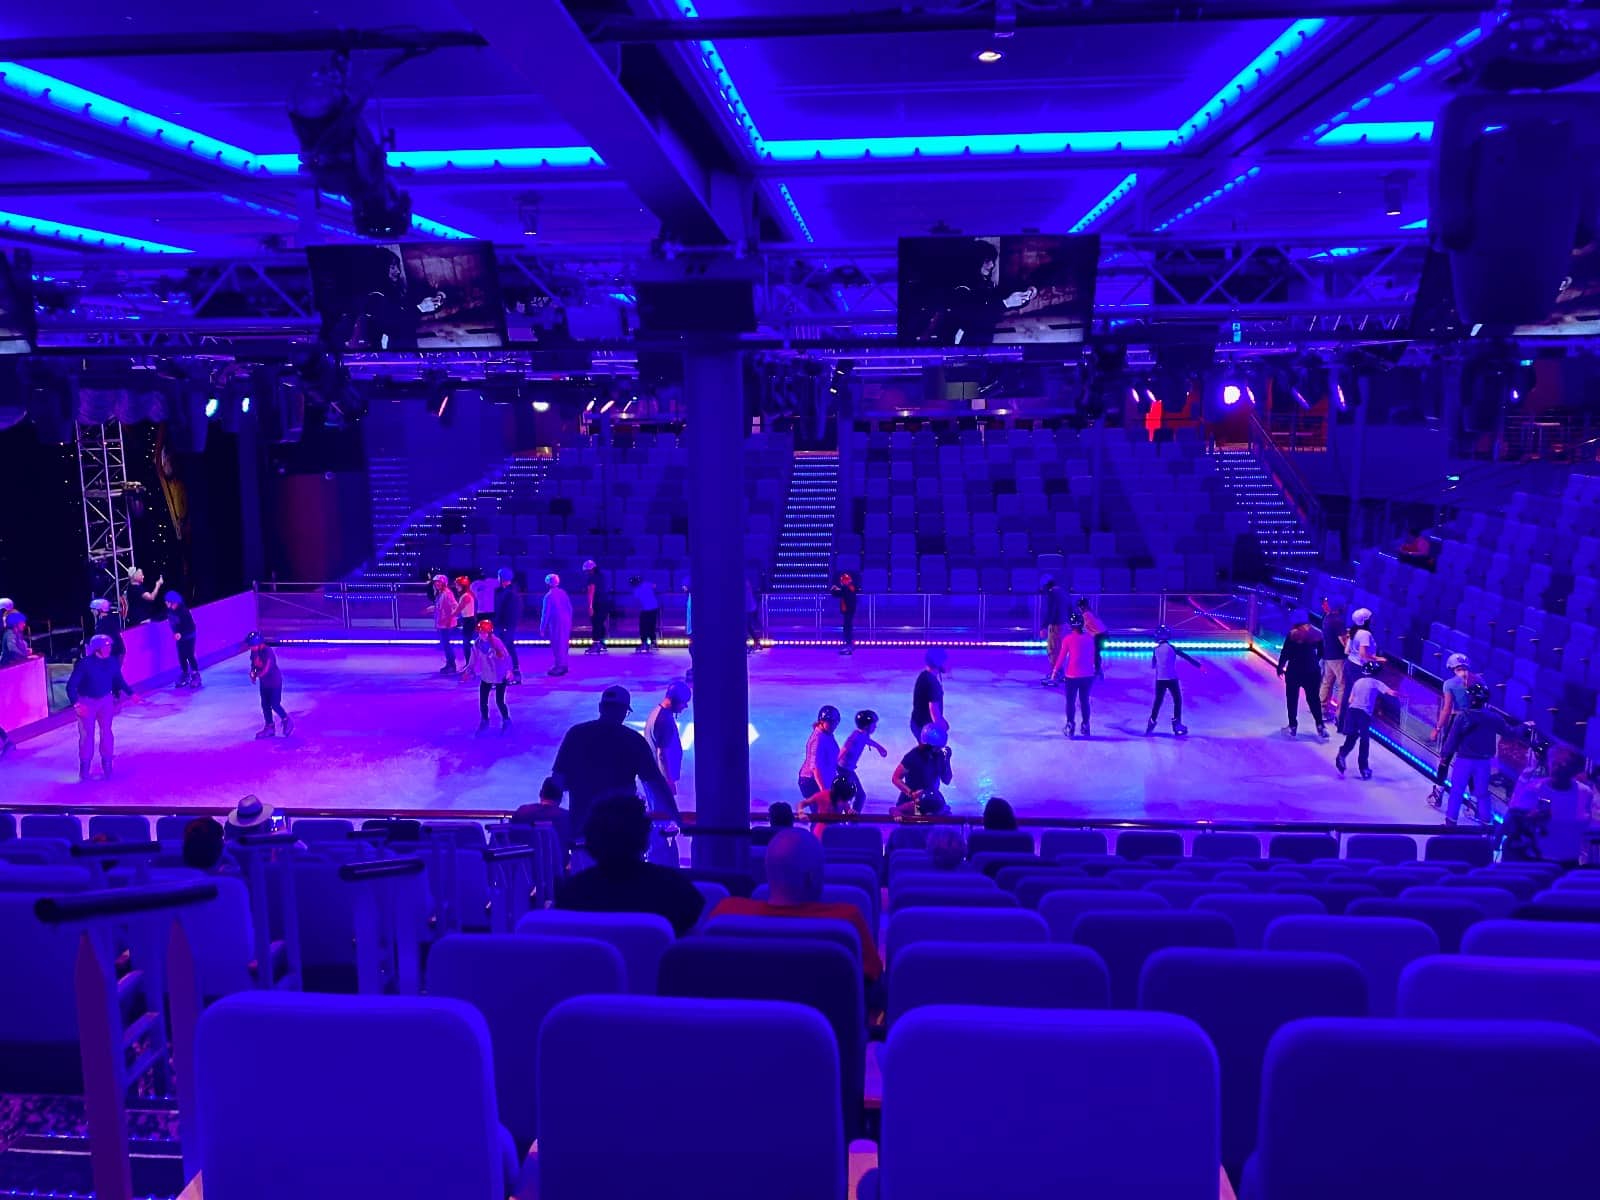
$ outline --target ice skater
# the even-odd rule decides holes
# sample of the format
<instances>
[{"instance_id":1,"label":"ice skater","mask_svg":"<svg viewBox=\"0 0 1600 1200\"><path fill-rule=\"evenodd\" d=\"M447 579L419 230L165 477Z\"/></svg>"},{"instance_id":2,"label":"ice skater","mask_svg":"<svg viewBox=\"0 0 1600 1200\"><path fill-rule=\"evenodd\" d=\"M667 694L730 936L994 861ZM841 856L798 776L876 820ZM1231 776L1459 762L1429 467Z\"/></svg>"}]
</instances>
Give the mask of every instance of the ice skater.
<instances>
[{"instance_id":1,"label":"ice skater","mask_svg":"<svg viewBox=\"0 0 1600 1200\"><path fill-rule=\"evenodd\" d=\"M4 615L4 631L0 638L0 667L8 666L34 658L28 628L28 618L22 611L12 608Z\"/></svg>"},{"instance_id":2,"label":"ice skater","mask_svg":"<svg viewBox=\"0 0 1600 1200\"><path fill-rule=\"evenodd\" d=\"M247 636L246 643L249 648L249 678L258 685L260 704L265 726L256 734L257 739L276 737L275 715L281 722L283 735L287 737L293 733L294 723L281 704L283 684L282 674L275 652L268 644L264 633L252 632Z\"/></svg>"},{"instance_id":3,"label":"ice skater","mask_svg":"<svg viewBox=\"0 0 1600 1200\"><path fill-rule=\"evenodd\" d=\"M433 602L426 611L433 615L439 644L445 655L445 664L440 670L440 675L450 675L456 673L457 665L455 643L457 601L446 575L438 574L432 578Z\"/></svg>"},{"instance_id":4,"label":"ice skater","mask_svg":"<svg viewBox=\"0 0 1600 1200\"><path fill-rule=\"evenodd\" d=\"M1498 750L1499 739L1516 731L1518 727L1502 715L1487 708L1491 689L1480 681L1466 687L1466 707L1456 715L1445 749L1446 756L1452 761L1445 822L1451 826L1457 823L1465 794L1471 788L1478 824L1489 825L1493 819L1493 803L1490 788L1492 763Z\"/></svg>"},{"instance_id":5,"label":"ice skater","mask_svg":"<svg viewBox=\"0 0 1600 1200\"><path fill-rule=\"evenodd\" d=\"M202 685L200 670L196 655L197 627L191 612L180 593L169 591L164 600L168 611L168 622L176 644L178 660L181 674L175 686L199 689Z\"/></svg>"},{"instance_id":6,"label":"ice skater","mask_svg":"<svg viewBox=\"0 0 1600 1200\"><path fill-rule=\"evenodd\" d=\"M1322 675L1319 693L1320 707L1325 721L1336 714L1336 709L1330 711L1330 702L1336 696L1342 698L1345 661L1347 629L1342 601L1324 596L1321 603L1323 616L1322 629L1323 640Z\"/></svg>"},{"instance_id":7,"label":"ice skater","mask_svg":"<svg viewBox=\"0 0 1600 1200\"><path fill-rule=\"evenodd\" d=\"M1342 675L1342 695L1338 711L1338 727L1343 733L1353 687L1362 677L1368 663L1382 663L1374 634L1371 629L1374 615L1370 609L1363 607L1355 610L1351 615L1351 624L1346 636L1345 664Z\"/></svg>"},{"instance_id":8,"label":"ice skater","mask_svg":"<svg viewBox=\"0 0 1600 1200\"><path fill-rule=\"evenodd\" d=\"M501 733L509 732L510 716L505 697L507 682L512 670L512 657L505 642L496 634L493 619L483 618L475 625L475 637L467 669L477 678L480 716L478 733L486 732L489 724L488 701L492 690L501 721Z\"/></svg>"},{"instance_id":9,"label":"ice skater","mask_svg":"<svg viewBox=\"0 0 1600 1200\"><path fill-rule=\"evenodd\" d=\"M651 715L647 728L650 743L655 754L657 763L674 797L678 795L683 763L683 749L677 718L691 704L692 694L690 685L680 679L669 684L662 699Z\"/></svg>"},{"instance_id":10,"label":"ice skater","mask_svg":"<svg viewBox=\"0 0 1600 1200\"><path fill-rule=\"evenodd\" d=\"M1285 680L1286 701L1288 722L1285 730L1291 738L1297 735L1299 702L1303 694L1308 711L1314 716L1318 738L1328 737L1318 690L1322 677L1323 634L1310 623L1308 613L1296 612L1282 646L1276 668L1278 676Z\"/></svg>"},{"instance_id":11,"label":"ice skater","mask_svg":"<svg viewBox=\"0 0 1600 1200\"><path fill-rule=\"evenodd\" d=\"M465 657L463 681L469 678L471 669L471 648L475 635L477 616L477 598L472 589L470 578L465 574L455 578L456 610L457 628L459 632Z\"/></svg>"},{"instance_id":12,"label":"ice skater","mask_svg":"<svg viewBox=\"0 0 1600 1200\"><path fill-rule=\"evenodd\" d=\"M1199 661L1172 644L1169 628L1162 626L1156 630L1156 644L1152 652L1151 663L1155 671L1155 693L1151 712L1145 732L1148 737L1153 733L1166 695L1171 694L1173 710L1171 725L1174 736L1186 736L1189 730L1182 722L1182 694L1177 672L1177 664L1180 659L1198 669L1205 669ZM1088 719L1085 715L1085 728L1087 736Z\"/></svg>"},{"instance_id":13,"label":"ice skater","mask_svg":"<svg viewBox=\"0 0 1600 1200\"><path fill-rule=\"evenodd\" d=\"M519 685L523 682L515 639L523 614L523 604L520 592L516 585L513 571L509 568L501 568L497 574L497 584L493 597L492 609L494 626L510 657L511 669L510 682Z\"/></svg>"},{"instance_id":14,"label":"ice skater","mask_svg":"<svg viewBox=\"0 0 1600 1200\"><path fill-rule=\"evenodd\" d=\"M887 757L887 749L873 739L873 735L878 728L879 718L876 711L865 709L857 712L854 719L855 729L847 737L838 759L838 772L840 776L847 777L853 787L853 811L861 812L865 804L866 794L858 773L860 759L866 750L875 750L882 759Z\"/></svg>"},{"instance_id":15,"label":"ice skater","mask_svg":"<svg viewBox=\"0 0 1600 1200\"><path fill-rule=\"evenodd\" d=\"M839 603L841 616L842 645L839 653L843 655L853 655L854 647L854 622L859 600L859 587L851 573L843 571L829 590Z\"/></svg>"},{"instance_id":16,"label":"ice skater","mask_svg":"<svg viewBox=\"0 0 1600 1200\"><path fill-rule=\"evenodd\" d=\"M1106 628L1093 613L1084 608L1076 608L1068 614L1068 631L1063 638L1054 669L1055 675L1064 678L1066 723L1063 732L1068 738L1077 738L1076 709L1081 710L1083 737L1091 737L1090 691L1097 674L1097 638Z\"/></svg>"},{"instance_id":17,"label":"ice skater","mask_svg":"<svg viewBox=\"0 0 1600 1200\"><path fill-rule=\"evenodd\" d=\"M1395 697L1397 693L1377 677L1383 666L1376 660L1365 663L1358 677L1353 680L1342 730L1345 734L1345 740L1336 754L1335 765L1340 776L1345 775L1347 755L1359 744L1358 765L1360 776L1364 781L1372 778L1369 761L1370 729L1375 720L1375 711L1379 696Z\"/></svg>"},{"instance_id":18,"label":"ice skater","mask_svg":"<svg viewBox=\"0 0 1600 1200\"><path fill-rule=\"evenodd\" d=\"M901 796L893 811L899 817L943 815L950 810L940 788L951 783L953 777L950 750L946 733L942 728L930 724L924 729L917 745L902 758L891 779Z\"/></svg>"},{"instance_id":19,"label":"ice skater","mask_svg":"<svg viewBox=\"0 0 1600 1200\"><path fill-rule=\"evenodd\" d=\"M1048 687L1058 686L1063 682L1056 669L1066 618L1066 602L1065 595L1054 577L1046 576L1041 583L1041 610L1042 636L1046 639L1047 659L1047 672L1040 685Z\"/></svg>"},{"instance_id":20,"label":"ice skater","mask_svg":"<svg viewBox=\"0 0 1600 1200\"><path fill-rule=\"evenodd\" d=\"M570 596L560 587L560 576L551 572L544 579L547 589L541 607L540 634L549 639L554 663L547 674L553 677L563 676L568 673L568 653L572 627L572 606Z\"/></svg>"},{"instance_id":21,"label":"ice skater","mask_svg":"<svg viewBox=\"0 0 1600 1200\"><path fill-rule=\"evenodd\" d=\"M141 568L135 567L129 571L129 585L122 597L123 611L122 615L129 626L158 618L161 614L160 595L165 582L163 576L159 575L155 583L146 590L146 574Z\"/></svg>"},{"instance_id":22,"label":"ice skater","mask_svg":"<svg viewBox=\"0 0 1600 1200\"><path fill-rule=\"evenodd\" d=\"M629 583L632 590L632 599L639 612L639 645L634 653L654 653L657 647L660 613L660 601L654 581L635 575L630 578Z\"/></svg>"},{"instance_id":23,"label":"ice skater","mask_svg":"<svg viewBox=\"0 0 1600 1200\"><path fill-rule=\"evenodd\" d=\"M913 706L910 722L911 735L920 743L922 731L932 724L948 734L949 725L943 709L944 695L942 677L948 673L948 652L945 647L933 646L925 650L924 667L915 680L913 691Z\"/></svg>"},{"instance_id":24,"label":"ice skater","mask_svg":"<svg viewBox=\"0 0 1600 1200\"><path fill-rule=\"evenodd\" d=\"M839 772L840 750L834 734L842 720L839 710L832 705L825 705L820 708L806 745L804 760L798 774L798 789L802 800L801 808L817 812L821 810L823 802L817 798L828 792Z\"/></svg>"},{"instance_id":25,"label":"ice skater","mask_svg":"<svg viewBox=\"0 0 1600 1200\"><path fill-rule=\"evenodd\" d=\"M583 563L586 599L591 622L591 642L585 654L606 654L607 625L611 612L610 594L603 575L592 558Z\"/></svg>"},{"instance_id":26,"label":"ice skater","mask_svg":"<svg viewBox=\"0 0 1600 1200\"><path fill-rule=\"evenodd\" d=\"M112 657L112 642L108 636L96 635L89 640L87 653L77 661L66 685L67 696L77 718L79 741L79 781L88 781L95 747L95 736L97 728L103 777L108 780L112 779L115 744L113 726L117 698L124 695L132 698L135 693L123 678L119 661Z\"/></svg>"},{"instance_id":27,"label":"ice skater","mask_svg":"<svg viewBox=\"0 0 1600 1200\"><path fill-rule=\"evenodd\" d=\"M112 644L112 656L120 664L125 661L126 649L123 637L123 623L121 618L113 609L110 600L105 598L98 598L91 601L89 606L94 620L94 634L110 637Z\"/></svg>"}]
</instances>

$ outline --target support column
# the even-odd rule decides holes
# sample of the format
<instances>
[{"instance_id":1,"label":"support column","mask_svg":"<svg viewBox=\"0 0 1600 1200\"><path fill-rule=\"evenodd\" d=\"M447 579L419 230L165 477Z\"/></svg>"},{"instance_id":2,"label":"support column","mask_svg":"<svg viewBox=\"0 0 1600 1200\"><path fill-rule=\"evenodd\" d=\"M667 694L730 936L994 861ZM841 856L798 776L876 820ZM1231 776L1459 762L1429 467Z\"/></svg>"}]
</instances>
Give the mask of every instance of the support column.
<instances>
[{"instance_id":1,"label":"support column","mask_svg":"<svg viewBox=\"0 0 1600 1200\"><path fill-rule=\"evenodd\" d=\"M743 546L745 533L743 372L740 354L736 350L710 349L685 353L685 391L689 478L688 508L692 597L693 715L697 823L708 827L748 829L750 801L748 729L749 711L745 635ZM748 858L748 839L734 836L707 836L697 858L702 864L742 869Z\"/></svg>"}]
</instances>

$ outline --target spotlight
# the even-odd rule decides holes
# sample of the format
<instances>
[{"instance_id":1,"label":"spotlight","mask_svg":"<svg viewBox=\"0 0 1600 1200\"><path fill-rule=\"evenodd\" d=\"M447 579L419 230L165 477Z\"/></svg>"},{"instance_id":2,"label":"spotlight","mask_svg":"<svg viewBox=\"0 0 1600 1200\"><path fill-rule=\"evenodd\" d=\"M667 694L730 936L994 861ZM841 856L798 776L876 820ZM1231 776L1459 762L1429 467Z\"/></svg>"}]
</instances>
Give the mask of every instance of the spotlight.
<instances>
[{"instance_id":1,"label":"spotlight","mask_svg":"<svg viewBox=\"0 0 1600 1200\"><path fill-rule=\"evenodd\" d=\"M219 400L214 396L207 399L204 406L204 412L206 419L215 418L219 410Z\"/></svg>"},{"instance_id":2,"label":"spotlight","mask_svg":"<svg viewBox=\"0 0 1600 1200\"><path fill-rule=\"evenodd\" d=\"M1222 403L1228 407L1236 406L1243 398L1243 389L1237 384L1229 384L1224 386L1222 390Z\"/></svg>"},{"instance_id":3,"label":"spotlight","mask_svg":"<svg viewBox=\"0 0 1600 1200\"><path fill-rule=\"evenodd\" d=\"M549 411L550 405L549 401L536 400L532 402L532 410L537 413L544 413Z\"/></svg>"},{"instance_id":4,"label":"spotlight","mask_svg":"<svg viewBox=\"0 0 1600 1200\"><path fill-rule=\"evenodd\" d=\"M247 395L241 398L240 407L241 414L249 414L251 406L251 397Z\"/></svg>"},{"instance_id":5,"label":"spotlight","mask_svg":"<svg viewBox=\"0 0 1600 1200\"><path fill-rule=\"evenodd\" d=\"M991 47L978 51L974 57L980 64L991 65L1000 62L1004 57L1003 52L998 49Z\"/></svg>"}]
</instances>

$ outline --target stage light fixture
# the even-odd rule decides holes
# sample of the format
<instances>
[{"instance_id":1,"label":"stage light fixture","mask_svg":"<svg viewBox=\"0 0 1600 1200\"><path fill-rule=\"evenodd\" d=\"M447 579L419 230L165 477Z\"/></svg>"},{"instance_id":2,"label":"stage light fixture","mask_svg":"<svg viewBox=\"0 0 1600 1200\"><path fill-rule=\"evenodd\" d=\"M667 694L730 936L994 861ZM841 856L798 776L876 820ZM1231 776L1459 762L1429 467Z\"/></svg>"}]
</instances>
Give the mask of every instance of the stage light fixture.
<instances>
[{"instance_id":1,"label":"stage light fixture","mask_svg":"<svg viewBox=\"0 0 1600 1200\"><path fill-rule=\"evenodd\" d=\"M974 57L980 64L991 65L1000 62L1004 56L1003 52L996 48L990 47L977 52Z\"/></svg>"},{"instance_id":2,"label":"stage light fixture","mask_svg":"<svg viewBox=\"0 0 1600 1200\"><path fill-rule=\"evenodd\" d=\"M1238 405L1243 397L1243 389L1236 383L1225 384L1222 390L1222 402L1225 406L1232 407Z\"/></svg>"},{"instance_id":3,"label":"stage light fixture","mask_svg":"<svg viewBox=\"0 0 1600 1200\"><path fill-rule=\"evenodd\" d=\"M216 417L220 408L219 401L215 396L211 396L205 401L204 412L206 418L211 419Z\"/></svg>"},{"instance_id":4,"label":"stage light fixture","mask_svg":"<svg viewBox=\"0 0 1600 1200\"><path fill-rule=\"evenodd\" d=\"M551 407L549 401L539 400L534 400L531 405L533 411L537 413L543 413L548 412Z\"/></svg>"},{"instance_id":5,"label":"stage light fixture","mask_svg":"<svg viewBox=\"0 0 1600 1200\"><path fill-rule=\"evenodd\" d=\"M246 415L250 412L252 400L250 396L246 395L241 398L240 405L240 413Z\"/></svg>"}]
</instances>

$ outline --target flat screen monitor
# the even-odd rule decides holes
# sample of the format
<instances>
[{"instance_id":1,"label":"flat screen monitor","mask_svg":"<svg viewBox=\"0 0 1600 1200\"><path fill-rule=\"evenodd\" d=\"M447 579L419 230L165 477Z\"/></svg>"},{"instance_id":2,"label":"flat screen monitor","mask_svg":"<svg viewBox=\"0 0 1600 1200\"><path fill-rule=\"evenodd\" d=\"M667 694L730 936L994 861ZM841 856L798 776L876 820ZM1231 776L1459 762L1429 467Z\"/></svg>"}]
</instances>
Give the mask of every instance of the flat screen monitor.
<instances>
[{"instance_id":1,"label":"flat screen monitor","mask_svg":"<svg viewBox=\"0 0 1600 1200\"><path fill-rule=\"evenodd\" d=\"M356 351L500 348L506 344L506 322L492 243L480 241L446 241L313 246L307 249L315 300L327 337L337 346Z\"/></svg>"},{"instance_id":2,"label":"flat screen monitor","mask_svg":"<svg viewBox=\"0 0 1600 1200\"><path fill-rule=\"evenodd\" d=\"M1568 270L1547 319L1540 323L1516 327L1516 336L1539 337L1600 337L1600 242L1592 242L1573 251Z\"/></svg>"},{"instance_id":3,"label":"flat screen monitor","mask_svg":"<svg viewBox=\"0 0 1600 1200\"><path fill-rule=\"evenodd\" d=\"M963 346L1081 343L1088 339L1099 256L1099 236L1022 234L981 237L918 237L899 240L898 338L904 345Z\"/></svg>"},{"instance_id":4,"label":"flat screen monitor","mask_svg":"<svg viewBox=\"0 0 1600 1200\"><path fill-rule=\"evenodd\" d=\"M31 255L19 249L9 258L0 252L0 355L16 355L31 352L36 346L37 330L33 301Z\"/></svg>"}]
</instances>

